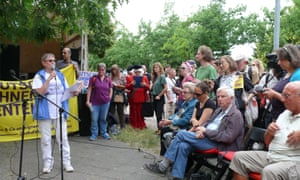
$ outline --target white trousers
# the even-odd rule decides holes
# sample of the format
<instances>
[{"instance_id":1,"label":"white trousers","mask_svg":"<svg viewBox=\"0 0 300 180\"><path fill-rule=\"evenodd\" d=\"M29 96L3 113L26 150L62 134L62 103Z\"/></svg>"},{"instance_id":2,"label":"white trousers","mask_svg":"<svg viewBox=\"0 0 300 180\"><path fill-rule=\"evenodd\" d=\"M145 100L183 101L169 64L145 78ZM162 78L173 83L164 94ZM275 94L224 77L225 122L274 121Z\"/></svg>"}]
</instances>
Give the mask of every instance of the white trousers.
<instances>
[{"instance_id":1,"label":"white trousers","mask_svg":"<svg viewBox=\"0 0 300 180\"><path fill-rule=\"evenodd\" d=\"M52 119L50 120L39 120L38 122L39 130L41 134L41 142L42 158L44 163L44 167L53 165L54 161L52 151L51 136L51 132L52 124L54 128L56 133L56 139L59 149L59 153L60 151L60 126L59 119ZM66 165L70 165L71 163L70 150L67 133L67 121L63 119L62 122L62 138L63 158L63 164Z\"/></svg>"}]
</instances>

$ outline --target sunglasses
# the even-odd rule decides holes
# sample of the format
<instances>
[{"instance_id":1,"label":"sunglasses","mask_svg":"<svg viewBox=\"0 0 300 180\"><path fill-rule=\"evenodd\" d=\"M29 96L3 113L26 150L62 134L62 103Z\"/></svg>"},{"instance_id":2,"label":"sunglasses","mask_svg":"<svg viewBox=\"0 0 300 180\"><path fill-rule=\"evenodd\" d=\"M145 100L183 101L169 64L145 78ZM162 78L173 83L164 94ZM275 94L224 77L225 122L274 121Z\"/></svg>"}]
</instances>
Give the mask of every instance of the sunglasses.
<instances>
[{"instance_id":1,"label":"sunglasses","mask_svg":"<svg viewBox=\"0 0 300 180\"><path fill-rule=\"evenodd\" d=\"M51 63L56 61L54 60L56 59L48 59L50 60L44 60Z\"/></svg>"},{"instance_id":2,"label":"sunglasses","mask_svg":"<svg viewBox=\"0 0 300 180\"><path fill-rule=\"evenodd\" d=\"M199 97L203 95L205 93L194 93L195 96Z\"/></svg>"}]
</instances>

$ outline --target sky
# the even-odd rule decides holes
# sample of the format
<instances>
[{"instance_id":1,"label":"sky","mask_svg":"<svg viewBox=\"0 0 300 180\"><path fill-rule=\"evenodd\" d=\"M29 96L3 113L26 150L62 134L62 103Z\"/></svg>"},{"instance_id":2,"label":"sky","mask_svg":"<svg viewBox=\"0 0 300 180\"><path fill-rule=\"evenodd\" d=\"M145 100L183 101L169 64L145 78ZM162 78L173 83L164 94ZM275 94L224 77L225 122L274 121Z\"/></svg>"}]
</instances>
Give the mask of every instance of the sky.
<instances>
[{"instance_id":1,"label":"sky","mask_svg":"<svg viewBox=\"0 0 300 180\"><path fill-rule=\"evenodd\" d=\"M186 18L198 10L200 6L207 6L210 2L210 0L129 0L128 4L125 3L116 10L115 15L116 20L121 22L129 31L135 34L138 32L138 25L141 20L146 22L151 21L154 26L160 20L164 13L164 4L167 2L175 2L173 10L177 14L182 18ZM247 13L261 13L263 7L267 7L267 8L271 9L275 8L275 0L260 0L256 1L252 0L226 0L226 4L225 8L234 8L238 5L247 5ZM285 6L289 4L291 0L281 0L281 7ZM245 50L248 51L248 49Z\"/></svg>"},{"instance_id":2,"label":"sky","mask_svg":"<svg viewBox=\"0 0 300 180\"><path fill-rule=\"evenodd\" d=\"M115 15L117 20L121 22L130 32L136 33L138 30L138 25L141 19L147 22L151 21L155 24L160 20L163 15L164 5L167 2L175 2L174 9L175 13L176 13L182 18L189 16L193 13L197 11L200 6L205 6L209 4L210 0L129 0L128 4L125 3L117 9ZM275 7L275 0L261 0L257 1L251 0L226 0L226 4L225 8L233 8L240 4L247 5L247 11L250 12L260 13L263 7L267 7L271 9ZM291 0L281 0L281 6L285 6Z\"/></svg>"}]
</instances>

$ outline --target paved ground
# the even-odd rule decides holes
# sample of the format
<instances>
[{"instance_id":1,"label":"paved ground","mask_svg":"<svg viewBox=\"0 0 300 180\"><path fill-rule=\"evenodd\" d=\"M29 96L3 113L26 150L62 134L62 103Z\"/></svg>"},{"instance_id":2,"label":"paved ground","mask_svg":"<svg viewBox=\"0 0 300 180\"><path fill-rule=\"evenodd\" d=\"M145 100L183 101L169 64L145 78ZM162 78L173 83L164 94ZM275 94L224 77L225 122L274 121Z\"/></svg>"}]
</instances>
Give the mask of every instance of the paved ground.
<instances>
[{"instance_id":1,"label":"paved ground","mask_svg":"<svg viewBox=\"0 0 300 180\"><path fill-rule=\"evenodd\" d=\"M22 172L21 176L26 178L26 180L33 179L49 179L57 180L61 179L72 180L167 180L168 176L161 176L150 173L143 168L143 164L146 163L153 162L159 156L145 152L130 148L127 144L112 140L109 141L102 139L92 142L88 141L88 137L78 136L70 136L69 140L70 140L72 163L75 169L75 172L69 173L64 172L62 177L60 166L60 156L57 143L54 148L54 152L55 162L53 171L50 174L46 175L41 174L42 165L41 160L41 153L39 140L28 140L24 142L23 161ZM0 143L0 180L19 180L20 148L20 142L11 142L7 143ZM149 128L156 128L155 123L153 119L147 118L147 124Z\"/></svg>"}]
</instances>

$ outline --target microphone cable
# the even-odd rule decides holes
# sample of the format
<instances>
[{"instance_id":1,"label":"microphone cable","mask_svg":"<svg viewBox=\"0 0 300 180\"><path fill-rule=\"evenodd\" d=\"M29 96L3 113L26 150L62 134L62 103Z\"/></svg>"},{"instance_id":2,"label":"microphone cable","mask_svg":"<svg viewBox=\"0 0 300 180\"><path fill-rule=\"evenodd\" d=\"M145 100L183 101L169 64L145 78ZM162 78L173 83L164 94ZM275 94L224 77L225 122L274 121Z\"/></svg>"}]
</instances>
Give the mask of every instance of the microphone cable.
<instances>
[{"instance_id":1,"label":"microphone cable","mask_svg":"<svg viewBox=\"0 0 300 180\"><path fill-rule=\"evenodd\" d=\"M105 144L89 142L90 141L83 141L71 139L69 139L69 141L83 144L89 144L97 146L107 147L112 148L128 150L138 150L136 151L144 153L144 158L147 159L151 159L155 161L157 159L155 155L142 149L138 147L139 148L129 147L125 147L109 145Z\"/></svg>"}]
</instances>

